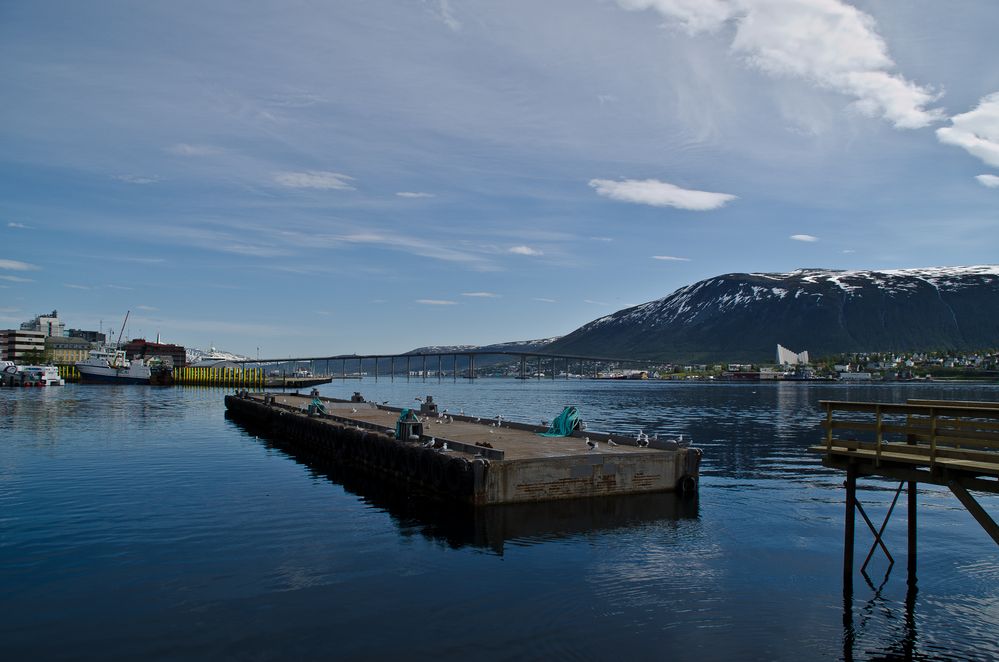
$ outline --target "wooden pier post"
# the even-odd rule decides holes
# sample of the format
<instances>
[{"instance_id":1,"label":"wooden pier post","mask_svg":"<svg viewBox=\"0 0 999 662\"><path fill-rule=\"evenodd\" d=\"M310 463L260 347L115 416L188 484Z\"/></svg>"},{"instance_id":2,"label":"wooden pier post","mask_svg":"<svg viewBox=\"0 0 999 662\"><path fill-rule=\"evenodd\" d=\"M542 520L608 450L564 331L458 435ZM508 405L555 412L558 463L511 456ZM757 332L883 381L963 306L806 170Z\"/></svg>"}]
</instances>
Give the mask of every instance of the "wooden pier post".
<instances>
[{"instance_id":1,"label":"wooden pier post","mask_svg":"<svg viewBox=\"0 0 999 662\"><path fill-rule=\"evenodd\" d=\"M907 566L907 584L911 590L915 588L917 583L917 498L916 490L917 482L913 481L908 481L908 543Z\"/></svg>"},{"instance_id":2,"label":"wooden pier post","mask_svg":"<svg viewBox=\"0 0 999 662\"><path fill-rule=\"evenodd\" d=\"M844 539L844 565L843 569L844 591L848 587L852 587L854 551L856 501L856 490L857 468L855 464L851 462L847 469L846 488L846 505Z\"/></svg>"}]
</instances>

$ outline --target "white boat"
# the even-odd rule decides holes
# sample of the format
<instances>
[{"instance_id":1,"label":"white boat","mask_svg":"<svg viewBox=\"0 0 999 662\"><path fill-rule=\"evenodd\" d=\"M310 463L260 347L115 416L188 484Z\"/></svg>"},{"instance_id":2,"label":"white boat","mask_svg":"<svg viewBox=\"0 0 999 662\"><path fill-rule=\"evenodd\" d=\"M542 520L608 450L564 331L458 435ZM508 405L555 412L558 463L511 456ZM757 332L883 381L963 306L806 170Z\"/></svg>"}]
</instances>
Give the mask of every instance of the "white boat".
<instances>
[{"instance_id":1,"label":"white boat","mask_svg":"<svg viewBox=\"0 0 999 662\"><path fill-rule=\"evenodd\" d=\"M148 384L151 372L150 367L140 359L128 360L124 350L109 348L98 348L90 351L87 360L75 363L82 383L123 383Z\"/></svg>"},{"instance_id":2,"label":"white boat","mask_svg":"<svg viewBox=\"0 0 999 662\"><path fill-rule=\"evenodd\" d=\"M194 361L189 363L187 367L206 368L239 367L235 360L237 357L235 355L217 350L215 347L211 347L209 352L202 355Z\"/></svg>"},{"instance_id":3,"label":"white boat","mask_svg":"<svg viewBox=\"0 0 999 662\"><path fill-rule=\"evenodd\" d=\"M65 380L60 377L57 366L18 366L19 373L22 375L22 382L29 382L41 386L61 386L65 384Z\"/></svg>"}]
</instances>

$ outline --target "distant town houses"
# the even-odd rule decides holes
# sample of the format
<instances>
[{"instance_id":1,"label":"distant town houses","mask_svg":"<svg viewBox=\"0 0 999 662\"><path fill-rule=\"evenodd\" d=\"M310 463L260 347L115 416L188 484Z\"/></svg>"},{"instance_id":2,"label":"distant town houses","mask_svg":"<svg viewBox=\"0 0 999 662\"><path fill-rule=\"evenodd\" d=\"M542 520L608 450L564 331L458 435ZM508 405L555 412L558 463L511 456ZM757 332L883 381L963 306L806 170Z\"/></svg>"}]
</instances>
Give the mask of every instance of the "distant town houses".
<instances>
[{"instance_id":1,"label":"distant town houses","mask_svg":"<svg viewBox=\"0 0 999 662\"><path fill-rule=\"evenodd\" d=\"M0 330L0 360L12 361L17 364L48 364L60 366L70 366L86 359L91 350L107 343L107 335L102 331L88 330L73 328L67 330L64 322L59 318L57 309L37 315L32 319L22 323L18 329ZM123 347L129 359L139 358L146 359L157 357L163 358L176 367L186 366L186 351L183 346L153 342L140 338L128 341Z\"/></svg>"}]
</instances>

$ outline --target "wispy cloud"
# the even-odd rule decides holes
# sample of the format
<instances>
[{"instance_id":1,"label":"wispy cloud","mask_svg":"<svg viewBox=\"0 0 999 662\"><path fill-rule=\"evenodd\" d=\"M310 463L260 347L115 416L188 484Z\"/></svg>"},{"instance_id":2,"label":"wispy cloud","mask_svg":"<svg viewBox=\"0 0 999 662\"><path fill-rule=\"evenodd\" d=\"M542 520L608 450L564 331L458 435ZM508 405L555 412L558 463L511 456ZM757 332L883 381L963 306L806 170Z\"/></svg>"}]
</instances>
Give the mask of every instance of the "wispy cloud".
<instances>
[{"instance_id":1,"label":"wispy cloud","mask_svg":"<svg viewBox=\"0 0 999 662\"><path fill-rule=\"evenodd\" d=\"M599 195L619 201L661 207L671 207L688 210L702 211L720 208L737 197L730 194L685 189L670 183L653 179L641 180L616 180L594 179L588 183Z\"/></svg>"},{"instance_id":2,"label":"wispy cloud","mask_svg":"<svg viewBox=\"0 0 999 662\"><path fill-rule=\"evenodd\" d=\"M692 260L689 258L673 256L661 255L653 255L652 259L664 261L675 261L688 262Z\"/></svg>"},{"instance_id":3,"label":"wispy cloud","mask_svg":"<svg viewBox=\"0 0 999 662\"><path fill-rule=\"evenodd\" d=\"M430 299L417 299L416 303L427 305L442 306L455 305L458 303L455 301L448 300Z\"/></svg>"},{"instance_id":4,"label":"wispy cloud","mask_svg":"<svg viewBox=\"0 0 999 662\"><path fill-rule=\"evenodd\" d=\"M222 152L220 148L209 145L198 145L183 143L179 143L165 148L169 153L181 156L209 156L218 154Z\"/></svg>"},{"instance_id":5,"label":"wispy cloud","mask_svg":"<svg viewBox=\"0 0 999 662\"><path fill-rule=\"evenodd\" d=\"M975 178L983 185L990 188L999 188L999 176L988 174L977 175Z\"/></svg>"},{"instance_id":6,"label":"wispy cloud","mask_svg":"<svg viewBox=\"0 0 999 662\"><path fill-rule=\"evenodd\" d=\"M789 236L789 238L795 241L804 242L816 242L819 240L816 236L805 234L797 234Z\"/></svg>"},{"instance_id":7,"label":"wispy cloud","mask_svg":"<svg viewBox=\"0 0 999 662\"><path fill-rule=\"evenodd\" d=\"M412 192L405 191L401 192L397 192L395 195L399 197L406 198L414 199L421 198L430 198L435 197L435 194L424 192Z\"/></svg>"},{"instance_id":8,"label":"wispy cloud","mask_svg":"<svg viewBox=\"0 0 999 662\"><path fill-rule=\"evenodd\" d=\"M68 283L64 283L63 286L67 288L81 290L91 290L92 288L88 286L78 284Z\"/></svg>"},{"instance_id":9,"label":"wispy cloud","mask_svg":"<svg viewBox=\"0 0 999 662\"><path fill-rule=\"evenodd\" d=\"M601 301L588 299L584 299L583 302L587 304L606 306L610 305L609 303Z\"/></svg>"},{"instance_id":10,"label":"wispy cloud","mask_svg":"<svg viewBox=\"0 0 999 662\"><path fill-rule=\"evenodd\" d=\"M461 24L454 16L449 0L438 0L438 14L441 20L451 31L456 32L461 31Z\"/></svg>"},{"instance_id":11,"label":"wispy cloud","mask_svg":"<svg viewBox=\"0 0 999 662\"><path fill-rule=\"evenodd\" d=\"M33 279L25 278L16 276L6 275L0 275L0 280L4 280L9 282L26 283L30 282L34 282Z\"/></svg>"},{"instance_id":12,"label":"wispy cloud","mask_svg":"<svg viewBox=\"0 0 999 662\"><path fill-rule=\"evenodd\" d=\"M10 228L23 229L31 229L30 226L21 223L15 222L8 222L6 226Z\"/></svg>"},{"instance_id":13,"label":"wispy cloud","mask_svg":"<svg viewBox=\"0 0 999 662\"><path fill-rule=\"evenodd\" d=\"M131 174L115 175L113 179L126 183L141 185L145 185L159 182L159 177L153 176L144 176Z\"/></svg>"},{"instance_id":14,"label":"wispy cloud","mask_svg":"<svg viewBox=\"0 0 999 662\"><path fill-rule=\"evenodd\" d=\"M279 173L274 176L276 182L284 186L294 188L304 188L324 190L356 190L351 183L355 178L339 173L324 171L308 171L306 172L289 172Z\"/></svg>"},{"instance_id":15,"label":"wispy cloud","mask_svg":"<svg viewBox=\"0 0 999 662\"><path fill-rule=\"evenodd\" d=\"M752 2L741 0L618 0L618 5L630 10L653 9L690 34L721 31L725 25L735 25L730 49L750 65L774 77L794 77L854 98L854 108L869 116L881 116L898 128L920 128L945 118L941 110L926 108L940 97L930 88L913 83L892 71L895 66L871 16L840 0L756 0Z\"/></svg>"},{"instance_id":16,"label":"wispy cloud","mask_svg":"<svg viewBox=\"0 0 999 662\"><path fill-rule=\"evenodd\" d=\"M159 308L147 305L138 305L136 309L149 312L153 311L157 311L160 309Z\"/></svg>"},{"instance_id":17,"label":"wispy cloud","mask_svg":"<svg viewBox=\"0 0 999 662\"><path fill-rule=\"evenodd\" d=\"M531 256L540 256L544 254L543 251L524 245L520 245L509 248L509 252L520 255Z\"/></svg>"},{"instance_id":18,"label":"wispy cloud","mask_svg":"<svg viewBox=\"0 0 999 662\"><path fill-rule=\"evenodd\" d=\"M533 300L536 301L546 303L555 303L558 301L555 299L548 298L542 297L534 297Z\"/></svg>"},{"instance_id":19,"label":"wispy cloud","mask_svg":"<svg viewBox=\"0 0 999 662\"><path fill-rule=\"evenodd\" d=\"M941 143L959 146L991 167L999 167L999 92L995 92L981 99L978 105L971 111L953 116L951 120L951 126L938 128L936 134Z\"/></svg>"},{"instance_id":20,"label":"wispy cloud","mask_svg":"<svg viewBox=\"0 0 999 662\"><path fill-rule=\"evenodd\" d=\"M0 259L0 269L4 269L18 271L26 271L39 270L41 267L28 263L14 260L4 259Z\"/></svg>"},{"instance_id":21,"label":"wispy cloud","mask_svg":"<svg viewBox=\"0 0 999 662\"><path fill-rule=\"evenodd\" d=\"M377 245L386 248L449 262L461 263L473 268L484 271L494 270L494 266L480 255L450 247L444 243L432 241L413 236L408 236L396 233L392 234L383 234L376 232L359 232L343 235L335 235L331 237L331 241L349 243Z\"/></svg>"},{"instance_id":22,"label":"wispy cloud","mask_svg":"<svg viewBox=\"0 0 999 662\"><path fill-rule=\"evenodd\" d=\"M120 290L127 291L132 291L136 288L126 286L122 286L114 284L108 284L106 287L110 289Z\"/></svg>"},{"instance_id":23,"label":"wispy cloud","mask_svg":"<svg viewBox=\"0 0 999 662\"><path fill-rule=\"evenodd\" d=\"M499 298L500 295L490 292L466 292L461 295L467 297L482 298Z\"/></svg>"}]
</instances>

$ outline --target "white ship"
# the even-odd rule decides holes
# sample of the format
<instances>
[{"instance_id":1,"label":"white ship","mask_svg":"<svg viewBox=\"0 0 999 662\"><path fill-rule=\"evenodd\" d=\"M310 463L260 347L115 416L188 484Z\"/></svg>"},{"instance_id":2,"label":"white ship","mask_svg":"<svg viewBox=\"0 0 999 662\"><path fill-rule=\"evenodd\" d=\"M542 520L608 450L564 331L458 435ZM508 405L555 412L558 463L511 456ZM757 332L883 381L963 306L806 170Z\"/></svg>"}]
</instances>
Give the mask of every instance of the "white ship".
<instances>
[{"instance_id":1,"label":"white ship","mask_svg":"<svg viewBox=\"0 0 999 662\"><path fill-rule=\"evenodd\" d=\"M239 367L239 363L240 357L234 354L218 350L214 347L211 347L209 352L202 354L196 358L189 357L188 367L203 368L226 368Z\"/></svg>"},{"instance_id":2,"label":"white ship","mask_svg":"<svg viewBox=\"0 0 999 662\"><path fill-rule=\"evenodd\" d=\"M151 371L149 366L140 359L128 360L125 351L120 349L102 348L90 351L87 360L76 363L76 367L80 374L81 383L116 383L149 384Z\"/></svg>"}]
</instances>

